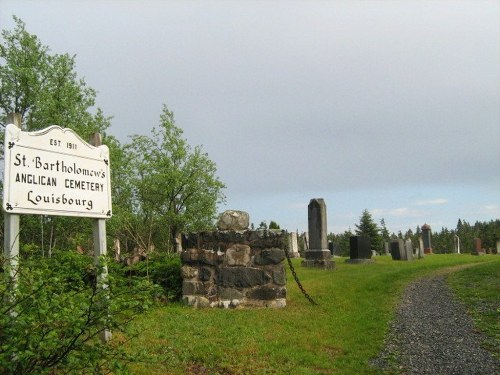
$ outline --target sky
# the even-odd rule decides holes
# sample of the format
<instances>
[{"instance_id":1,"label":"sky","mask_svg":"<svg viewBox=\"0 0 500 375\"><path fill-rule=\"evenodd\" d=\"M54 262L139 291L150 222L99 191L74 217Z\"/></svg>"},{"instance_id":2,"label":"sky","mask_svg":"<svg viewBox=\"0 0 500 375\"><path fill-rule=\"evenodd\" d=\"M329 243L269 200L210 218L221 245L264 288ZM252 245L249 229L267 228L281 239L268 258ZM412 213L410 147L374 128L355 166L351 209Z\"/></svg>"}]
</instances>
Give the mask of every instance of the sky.
<instances>
[{"instance_id":1,"label":"sky","mask_svg":"<svg viewBox=\"0 0 500 375\"><path fill-rule=\"evenodd\" d=\"M387 1L154 1L0 0L0 28L13 30L13 14L23 19L29 32L37 35L53 52L76 55L76 73L98 92L97 105L113 120L108 132L127 144L133 134L148 134L158 124L164 103L175 115L176 123L191 146L200 145L217 166L217 175L225 185L226 203L219 206L219 212L230 209L247 211L254 226L273 220L288 231L308 231L307 205L313 197L326 200L328 232L338 233L354 228L366 208L378 224L383 217L389 232L405 231L427 223L437 232L443 227L454 229L459 218L469 222L500 219L500 1Z\"/></svg>"}]
</instances>

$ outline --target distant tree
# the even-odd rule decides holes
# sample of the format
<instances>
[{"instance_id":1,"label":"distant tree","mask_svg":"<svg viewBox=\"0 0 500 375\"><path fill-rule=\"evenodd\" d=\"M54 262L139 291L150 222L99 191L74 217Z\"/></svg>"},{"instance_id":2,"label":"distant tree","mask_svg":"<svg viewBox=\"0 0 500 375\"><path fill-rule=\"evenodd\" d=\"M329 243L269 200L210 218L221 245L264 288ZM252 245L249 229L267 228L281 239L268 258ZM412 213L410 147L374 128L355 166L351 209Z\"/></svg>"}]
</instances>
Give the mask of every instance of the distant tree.
<instances>
[{"instance_id":1,"label":"distant tree","mask_svg":"<svg viewBox=\"0 0 500 375\"><path fill-rule=\"evenodd\" d=\"M380 230L380 234L385 242L390 240L390 235L388 230L387 229L386 224L384 219L383 217L380 221L380 226L381 224Z\"/></svg>"},{"instance_id":2,"label":"distant tree","mask_svg":"<svg viewBox=\"0 0 500 375\"><path fill-rule=\"evenodd\" d=\"M269 225L269 229L276 229L274 230L280 229L280 227L275 221L271 220Z\"/></svg>"},{"instance_id":3,"label":"distant tree","mask_svg":"<svg viewBox=\"0 0 500 375\"><path fill-rule=\"evenodd\" d=\"M148 223L149 230L146 234L145 242L151 243L151 239L158 238L165 232L169 234L165 246L170 251L175 245L177 235L184 231L198 231L212 228L216 216L218 203L224 202L225 197L222 190L226 187L216 175L216 165L198 145L193 150L182 136L183 130L176 126L173 114L165 105L161 114L159 127L152 130L151 137L140 135L133 135L132 143L125 145L125 150L129 153L130 159L132 195L132 210L140 222ZM158 241L155 245L159 247Z\"/></svg>"},{"instance_id":4,"label":"distant tree","mask_svg":"<svg viewBox=\"0 0 500 375\"><path fill-rule=\"evenodd\" d=\"M383 249L383 238L380 234L380 232L369 211L366 208L362 213L359 224L356 224L356 231L355 231L357 235L366 236L370 238L371 248L376 251L380 253Z\"/></svg>"},{"instance_id":5,"label":"distant tree","mask_svg":"<svg viewBox=\"0 0 500 375\"><path fill-rule=\"evenodd\" d=\"M258 228L256 229L262 230L266 230L268 229L268 225L267 225L266 221L261 221L261 223L260 223Z\"/></svg>"},{"instance_id":6,"label":"distant tree","mask_svg":"<svg viewBox=\"0 0 500 375\"><path fill-rule=\"evenodd\" d=\"M336 235L332 233L330 237L333 243L335 248L339 251L341 256L349 256L350 254L350 237L354 235L353 234L351 230L351 228L347 229L349 230L344 231L344 233L337 235Z\"/></svg>"}]
</instances>

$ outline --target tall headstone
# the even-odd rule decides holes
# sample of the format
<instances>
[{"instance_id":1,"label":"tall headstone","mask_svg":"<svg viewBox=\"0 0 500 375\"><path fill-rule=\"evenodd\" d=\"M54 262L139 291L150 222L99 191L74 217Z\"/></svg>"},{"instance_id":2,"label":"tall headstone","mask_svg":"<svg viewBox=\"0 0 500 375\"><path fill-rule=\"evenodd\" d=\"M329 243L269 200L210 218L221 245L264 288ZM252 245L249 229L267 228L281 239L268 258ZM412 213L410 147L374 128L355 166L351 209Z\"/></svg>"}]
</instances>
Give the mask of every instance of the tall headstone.
<instances>
[{"instance_id":1,"label":"tall headstone","mask_svg":"<svg viewBox=\"0 0 500 375\"><path fill-rule=\"evenodd\" d=\"M418 256L419 260L420 259L424 258L424 247L423 240L422 236L419 236Z\"/></svg>"},{"instance_id":2,"label":"tall headstone","mask_svg":"<svg viewBox=\"0 0 500 375\"><path fill-rule=\"evenodd\" d=\"M454 249L454 253L460 254L460 239L458 235L454 235L453 239Z\"/></svg>"},{"instance_id":3,"label":"tall headstone","mask_svg":"<svg viewBox=\"0 0 500 375\"><path fill-rule=\"evenodd\" d=\"M496 254L500 254L500 240L497 240L496 243Z\"/></svg>"},{"instance_id":4,"label":"tall headstone","mask_svg":"<svg viewBox=\"0 0 500 375\"><path fill-rule=\"evenodd\" d=\"M424 224L421 229L422 231L422 236L424 248L424 254L432 254L431 235L431 229L430 225L426 224Z\"/></svg>"},{"instance_id":5,"label":"tall headstone","mask_svg":"<svg viewBox=\"0 0 500 375\"><path fill-rule=\"evenodd\" d=\"M372 251L370 245L370 238L365 236L350 236L350 259L346 260L347 263L372 263L375 261L371 258L372 256Z\"/></svg>"},{"instance_id":6,"label":"tall headstone","mask_svg":"<svg viewBox=\"0 0 500 375\"><path fill-rule=\"evenodd\" d=\"M405 260L412 260L413 258L413 245L411 239L407 239L405 242Z\"/></svg>"},{"instance_id":7,"label":"tall headstone","mask_svg":"<svg viewBox=\"0 0 500 375\"><path fill-rule=\"evenodd\" d=\"M331 253L328 248L327 233L327 225L326 204L322 198L311 199L308 208L308 224L309 246L304 255L306 260L302 261L302 266L307 267L311 267L327 269L332 269L335 267L335 263L331 259Z\"/></svg>"}]
</instances>

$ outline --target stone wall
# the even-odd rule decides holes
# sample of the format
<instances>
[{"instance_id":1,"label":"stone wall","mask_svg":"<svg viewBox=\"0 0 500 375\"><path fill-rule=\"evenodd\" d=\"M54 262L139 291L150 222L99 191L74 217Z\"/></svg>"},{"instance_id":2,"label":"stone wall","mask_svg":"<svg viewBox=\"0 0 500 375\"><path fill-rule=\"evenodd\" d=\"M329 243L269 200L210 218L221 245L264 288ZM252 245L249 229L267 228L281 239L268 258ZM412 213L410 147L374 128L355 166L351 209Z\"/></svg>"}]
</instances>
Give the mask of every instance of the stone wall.
<instances>
[{"instance_id":1,"label":"stone wall","mask_svg":"<svg viewBox=\"0 0 500 375\"><path fill-rule=\"evenodd\" d=\"M284 307L286 303L286 279L284 263L285 257L285 248L288 244L288 235L287 231L259 230L255 231L247 230L239 231L227 230L208 232L194 233L183 235L183 250L181 254L183 282L183 299L187 304L197 307L222 307L226 308L259 307Z\"/></svg>"}]
</instances>

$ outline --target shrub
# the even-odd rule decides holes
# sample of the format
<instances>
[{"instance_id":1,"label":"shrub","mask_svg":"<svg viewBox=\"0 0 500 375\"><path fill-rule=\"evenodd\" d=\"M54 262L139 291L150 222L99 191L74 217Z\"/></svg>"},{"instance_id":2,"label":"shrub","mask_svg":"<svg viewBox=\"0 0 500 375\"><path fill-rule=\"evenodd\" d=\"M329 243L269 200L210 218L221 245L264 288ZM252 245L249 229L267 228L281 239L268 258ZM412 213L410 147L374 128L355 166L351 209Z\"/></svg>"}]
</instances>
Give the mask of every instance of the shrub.
<instances>
[{"instance_id":1,"label":"shrub","mask_svg":"<svg viewBox=\"0 0 500 375\"><path fill-rule=\"evenodd\" d=\"M54 253L53 258L33 257L22 260L18 269L16 286L6 277L2 277L0 284L0 297L4 302L0 309L0 374L88 373L119 372L123 369L123 360L127 358L119 344L105 345L100 342L99 337L106 327L115 333L127 332L129 322L137 315L149 307L152 303L151 296L152 285L146 280L127 280L117 273L110 272L106 288L96 282L96 276L102 269L94 265L92 257L70 252L61 252Z\"/></svg>"}]
</instances>

